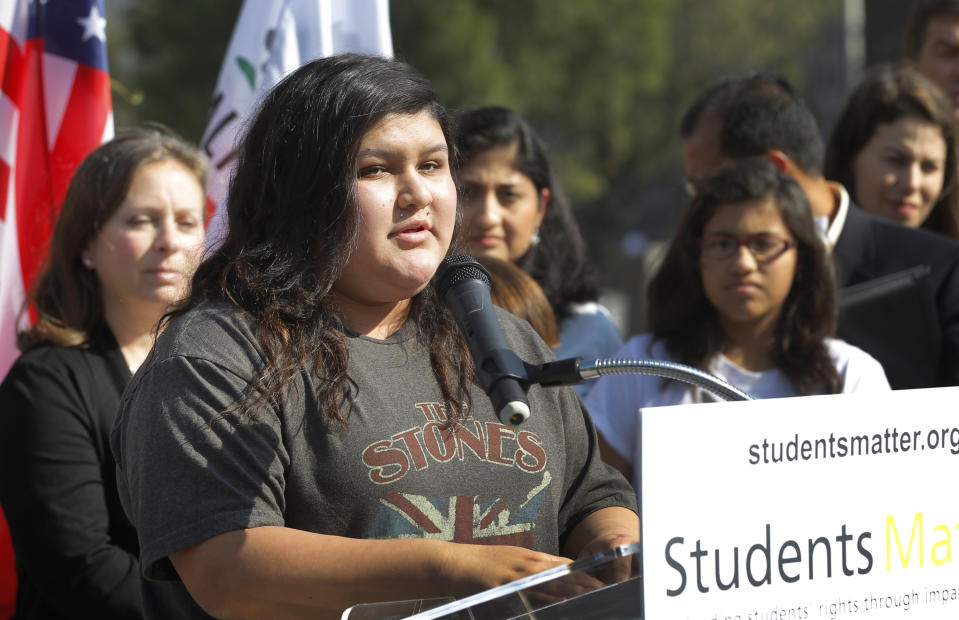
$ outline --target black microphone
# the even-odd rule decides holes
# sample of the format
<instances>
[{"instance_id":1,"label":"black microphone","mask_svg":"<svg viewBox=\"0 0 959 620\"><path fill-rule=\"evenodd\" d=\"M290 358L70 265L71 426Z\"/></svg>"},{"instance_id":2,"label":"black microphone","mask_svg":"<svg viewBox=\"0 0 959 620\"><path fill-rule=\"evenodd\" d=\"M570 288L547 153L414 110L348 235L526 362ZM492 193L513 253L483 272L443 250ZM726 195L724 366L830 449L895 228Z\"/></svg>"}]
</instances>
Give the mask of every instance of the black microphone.
<instances>
[{"instance_id":1,"label":"black microphone","mask_svg":"<svg viewBox=\"0 0 959 620\"><path fill-rule=\"evenodd\" d=\"M490 294L490 277L485 268L470 256L463 254L454 254L443 260L434 278L438 295L446 303L465 337L476 368L480 384L489 397L500 421L511 426L519 425L529 417L530 411L525 388L527 374L524 362L507 346L494 310Z\"/></svg>"}]
</instances>

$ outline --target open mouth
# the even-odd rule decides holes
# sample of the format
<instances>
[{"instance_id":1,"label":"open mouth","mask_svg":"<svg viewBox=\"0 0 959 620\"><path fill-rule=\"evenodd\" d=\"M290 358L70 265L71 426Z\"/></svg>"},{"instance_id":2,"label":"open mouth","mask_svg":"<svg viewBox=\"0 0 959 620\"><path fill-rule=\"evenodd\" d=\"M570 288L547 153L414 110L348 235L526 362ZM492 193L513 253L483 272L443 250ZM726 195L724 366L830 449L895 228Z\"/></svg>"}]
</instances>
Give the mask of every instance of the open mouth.
<instances>
[{"instance_id":1,"label":"open mouth","mask_svg":"<svg viewBox=\"0 0 959 620\"><path fill-rule=\"evenodd\" d=\"M424 222L414 223L390 236L406 242L416 243L425 239L430 233L431 228L428 223Z\"/></svg>"}]
</instances>

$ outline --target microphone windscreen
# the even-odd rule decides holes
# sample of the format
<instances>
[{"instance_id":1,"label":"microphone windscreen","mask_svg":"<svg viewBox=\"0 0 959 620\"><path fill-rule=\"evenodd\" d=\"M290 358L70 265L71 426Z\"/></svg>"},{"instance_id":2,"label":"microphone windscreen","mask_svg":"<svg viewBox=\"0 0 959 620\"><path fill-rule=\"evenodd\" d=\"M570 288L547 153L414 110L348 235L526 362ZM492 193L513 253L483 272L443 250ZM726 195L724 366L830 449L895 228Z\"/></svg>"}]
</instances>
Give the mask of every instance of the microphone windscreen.
<instances>
[{"instance_id":1,"label":"microphone windscreen","mask_svg":"<svg viewBox=\"0 0 959 620\"><path fill-rule=\"evenodd\" d=\"M441 299L445 298L447 292L454 285L465 280L478 279L485 283L488 288L491 284L491 278L487 270L477 261L467 254L453 254L446 257L441 263L434 277L438 294Z\"/></svg>"}]
</instances>

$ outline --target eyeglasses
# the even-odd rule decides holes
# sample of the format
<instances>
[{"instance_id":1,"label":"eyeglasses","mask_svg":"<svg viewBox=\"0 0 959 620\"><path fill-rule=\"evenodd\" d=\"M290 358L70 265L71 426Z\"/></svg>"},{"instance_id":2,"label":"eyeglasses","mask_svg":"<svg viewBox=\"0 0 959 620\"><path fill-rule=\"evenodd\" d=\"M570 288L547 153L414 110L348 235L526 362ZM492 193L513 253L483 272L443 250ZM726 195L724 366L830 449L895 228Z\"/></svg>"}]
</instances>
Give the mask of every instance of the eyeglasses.
<instances>
[{"instance_id":1,"label":"eyeglasses","mask_svg":"<svg viewBox=\"0 0 959 620\"><path fill-rule=\"evenodd\" d=\"M728 259L738 252L740 246L746 246L756 261L761 264L766 264L775 260L790 249L797 246L796 242L787 240L773 234L765 233L740 237L723 234L712 234L700 239L701 256L712 259Z\"/></svg>"}]
</instances>

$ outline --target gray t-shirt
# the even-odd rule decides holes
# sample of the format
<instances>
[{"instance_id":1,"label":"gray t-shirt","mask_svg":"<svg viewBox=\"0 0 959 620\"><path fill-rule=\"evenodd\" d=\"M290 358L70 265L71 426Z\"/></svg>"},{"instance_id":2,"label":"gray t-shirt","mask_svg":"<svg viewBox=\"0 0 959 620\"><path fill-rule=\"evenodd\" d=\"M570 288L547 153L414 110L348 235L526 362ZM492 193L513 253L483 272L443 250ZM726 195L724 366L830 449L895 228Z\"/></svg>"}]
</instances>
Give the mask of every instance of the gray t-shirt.
<instances>
[{"instance_id":1,"label":"gray t-shirt","mask_svg":"<svg viewBox=\"0 0 959 620\"><path fill-rule=\"evenodd\" d=\"M440 389L430 367L428 350L409 323L385 341L348 334L349 374L359 389L347 429L329 423L318 405L315 380L303 371L285 397L251 417L221 413L242 398L264 361L246 316L227 304L205 304L174 321L159 338L149 363L135 376L124 395L111 441L118 465L118 485L122 503L138 531L143 570L148 579L177 579L168 555L230 530L271 525L355 538L431 538L460 542L517 545L556 554L575 524L592 511L609 506L635 507L635 496L623 479L598 460L595 432L582 404L571 388L530 388L531 418L518 428L499 423L485 394L473 385L471 417L448 430ZM526 362L541 363L552 358L548 348L523 321L498 310L506 341Z\"/></svg>"}]
</instances>

